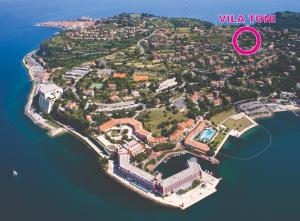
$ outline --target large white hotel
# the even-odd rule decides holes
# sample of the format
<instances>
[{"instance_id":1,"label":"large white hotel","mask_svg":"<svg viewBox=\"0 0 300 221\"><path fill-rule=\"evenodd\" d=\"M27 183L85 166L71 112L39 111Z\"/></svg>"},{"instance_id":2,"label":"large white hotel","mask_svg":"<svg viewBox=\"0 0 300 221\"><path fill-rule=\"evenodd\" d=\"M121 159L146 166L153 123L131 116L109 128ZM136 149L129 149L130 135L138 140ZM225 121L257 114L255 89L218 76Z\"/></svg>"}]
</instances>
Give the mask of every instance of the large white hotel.
<instances>
[{"instance_id":1,"label":"large white hotel","mask_svg":"<svg viewBox=\"0 0 300 221\"><path fill-rule=\"evenodd\" d=\"M56 99L60 98L64 90L55 84L44 84L39 90L39 106L43 112L44 113L48 114L52 111L54 103Z\"/></svg>"}]
</instances>

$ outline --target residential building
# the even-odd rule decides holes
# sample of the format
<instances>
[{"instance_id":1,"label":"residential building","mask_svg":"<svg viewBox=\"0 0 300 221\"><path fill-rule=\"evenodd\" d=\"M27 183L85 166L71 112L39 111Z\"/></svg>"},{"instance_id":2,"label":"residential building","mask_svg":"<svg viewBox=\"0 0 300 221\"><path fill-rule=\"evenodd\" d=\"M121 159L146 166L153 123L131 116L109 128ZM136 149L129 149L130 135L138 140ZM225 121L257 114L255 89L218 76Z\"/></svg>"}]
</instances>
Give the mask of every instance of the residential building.
<instances>
[{"instance_id":1,"label":"residential building","mask_svg":"<svg viewBox=\"0 0 300 221\"><path fill-rule=\"evenodd\" d=\"M175 78L168 79L160 83L158 89L157 88L156 93L158 93L162 91L177 85L178 83L176 82L176 78L174 77Z\"/></svg>"}]
</instances>

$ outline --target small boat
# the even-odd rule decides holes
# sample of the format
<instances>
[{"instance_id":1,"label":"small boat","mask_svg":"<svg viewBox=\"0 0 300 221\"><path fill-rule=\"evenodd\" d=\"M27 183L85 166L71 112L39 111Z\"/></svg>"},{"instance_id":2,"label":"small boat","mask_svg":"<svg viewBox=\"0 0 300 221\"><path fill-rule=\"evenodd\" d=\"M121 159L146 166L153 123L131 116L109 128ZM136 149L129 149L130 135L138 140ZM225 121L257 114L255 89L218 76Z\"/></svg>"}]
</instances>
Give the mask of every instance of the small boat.
<instances>
[{"instance_id":1,"label":"small boat","mask_svg":"<svg viewBox=\"0 0 300 221\"><path fill-rule=\"evenodd\" d=\"M13 176L18 176L18 172L15 170L13 170Z\"/></svg>"}]
</instances>

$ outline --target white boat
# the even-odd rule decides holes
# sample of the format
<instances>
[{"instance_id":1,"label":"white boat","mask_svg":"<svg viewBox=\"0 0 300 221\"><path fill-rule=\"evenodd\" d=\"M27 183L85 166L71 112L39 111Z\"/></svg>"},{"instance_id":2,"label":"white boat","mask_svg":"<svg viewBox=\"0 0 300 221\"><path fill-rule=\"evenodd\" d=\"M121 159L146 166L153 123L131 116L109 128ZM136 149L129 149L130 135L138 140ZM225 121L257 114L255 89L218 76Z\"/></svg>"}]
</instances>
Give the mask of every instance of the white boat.
<instances>
[{"instance_id":1,"label":"white boat","mask_svg":"<svg viewBox=\"0 0 300 221\"><path fill-rule=\"evenodd\" d=\"M13 170L13 176L18 176L18 172L15 170Z\"/></svg>"}]
</instances>

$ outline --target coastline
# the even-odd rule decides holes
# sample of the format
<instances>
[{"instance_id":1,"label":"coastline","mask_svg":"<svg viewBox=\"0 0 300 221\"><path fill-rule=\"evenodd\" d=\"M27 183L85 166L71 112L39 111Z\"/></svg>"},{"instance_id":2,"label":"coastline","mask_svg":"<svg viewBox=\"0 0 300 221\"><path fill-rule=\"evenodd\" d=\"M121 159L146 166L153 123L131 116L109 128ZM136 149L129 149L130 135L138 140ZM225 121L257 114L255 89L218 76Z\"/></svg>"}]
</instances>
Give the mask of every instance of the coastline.
<instances>
[{"instance_id":1,"label":"coastline","mask_svg":"<svg viewBox=\"0 0 300 221\"><path fill-rule=\"evenodd\" d=\"M26 55L23 59L22 62L29 76L30 80L32 83L32 87L30 92L27 97L28 99L24 111L25 115L31 119L33 123L44 129L48 130L47 134L51 137L55 137L63 134L67 132L79 139L91 149L95 151L99 156L107 158L108 157L104 154L103 154L101 150L86 137L73 130L73 129L59 122L55 121L60 127L55 127L51 125L41 116L33 111L31 108L34 96L38 93L38 88L37 83L34 78L31 67L25 62L26 58L33 55L37 50L34 50Z\"/></svg>"},{"instance_id":2,"label":"coastline","mask_svg":"<svg viewBox=\"0 0 300 221\"><path fill-rule=\"evenodd\" d=\"M298 117L298 114L296 113L300 113L300 107L293 105L288 105L284 106L282 105L281 104L280 109L275 109L271 111L269 115L265 115L261 116L250 117L244 114L245 117L250 120L253 124L242 131L240 132L233 130L229 131L226 135L222 142L220 144L215 152L215 156L217 156L219 151L221 150L223 146L231 135L232 136L239 138L240 137L247 132L252 129L259 125L260 124L255 121L257 120L268 119L275 118L273 117L277 114L276 113L286 112L290 112L296 116Z\"/></svg>"},{"instance_id":3,"label":"coastline","mask_svg":"<svg viewBox=\"0 0 300 221\"><path fill-rule=\"evenodd\" d=\"M22 60L22 64L23 64L31 82L32 82L32 87L28 95L27 96L27 102L24 109L24 114L31 119L33 123L37 125L43 129L45 129L48 131L47 134L52 137L58 136L66 132L66 130L62 128L56 128L53 126L47 123L48 122L44 119L38 114L33 111L31 107L33 102L34 97L38 92L38 88L37 83L34 78L31 67L26 63L26 58L27 58L33 55L38 50L34 50L26 55Z\"/></svg>"},{"instance_id":4,"label":"coastline","mask_svg":"<svg viewBox=\"0 0 300 221\"><path fill-rule=\"evenodd\" d=\"M300 113L300 106L290 105L282 105L281 104L280 109L276 109L272 110L272 113L268 116L260 116L253 118L254 120L267 119L273 118L276 113L286 112L290 112L296 115L299 111Z\"/></svg>"},{"instance_id":5,"label":"coastline","mask_svg":"<svg viewBox=\"0 0 300 221\"><path fill-rule=\"evenodd\" d=\"M242 116L247 118L248 120L252 122L252 125L251 125L247 127L241 131L238 131L233 129L228 132L221 143L220 143L215 152L215 156L217 156L219 152L222 148L230 136L236 137L239 138L248 131L259 125L254 119L250 117L243 113L242 112ZM219 124L220 125L227 120L227 118ZM233 116L235 116L234 114ZM232 117L231 115L230 117Z\"/></svg>"},{"instance_id":6,"label":"coastline","mask_svg":"<svg viewBox=\"0 0 300 221\"><path fill-rule=\"evenodd\" d=\"M113 170L113 161L109 160L109 166L106 174L112 178L119 183L141 196L161 205L176 208L183 210L191 206L212 194L217 191L216 187L221 179L214 177L207 173L203 172L203 183L205 183L207 188L197 187L193 189L182 195L178 195L174 193L169 196L163 197L159 197L152 193L143 191L129 182L125 179L116 175ZM38 86L39 82L35 79L30 65L26 64L26 59L34 54L38 50L34 50L26 55L23 59L23 64L27 71L30 79L32 82L32 87L30 92L27 97L28 99L27 103L26 103L24 112L33 122L35 124L44 129L48 130L48 136L54 137L62 134L67 132L74 136L85 144L86 144L88 148L94 150L98 156L108 158L96 145L89 140L89 138L82 135L71 128L59 122L55 121L61 127L55 127L51 125L31 108L33 101L34 96L38 93ZM227 140L229 136L234 136L239 137L251 129L258 125L253 119L246 115L245 116L250 119L253 124L240 132L238 131L232 131L228 132L224 139L221 143L217 150L215 155L217 155L219 150L220 150ZM282 110L285 111L290 111L288 110Z\"/></svg>"},{"instance_id":7,"label":"coastline","mask_svg":"<svg viewBox=\"0 0 300 221\"><path fill-rule=\"evenodd\" d=\"M116 175L113 171L113 161L109 160L109 169L105 173L110 177L127 188L138 194L143 197L148 199L155 203L169 207L175 208L179 208L183 210L191 206L217 191L216 187L221 179L213 177L212 175L203 172L203 183L205 183L205 188L202 188L199 184L199 186L193 189L182 195L178 195L175 193L163 198L149 192L147 193L133 185L126 180ZM24 112L26 116L30 118L33 122L35 124L44 129L48 130L48 136L54 137L62 134L67 132L74 136L78 139L82 141L88 148L94 150L97 154L99 156L103 158L108 158L99 148L86 137L73 130L72 128L62 124L62 123L55 121L61 127L56 128L51 125L31 108L34 96L38 93L38 82L34 78L32 71L31 66L26 63L26 59L33 55L37 51L35 50L26 55L23 59L23 64L27 72L32 83L32 87L27 97L28 99L27 103L26 103Z\"/></svg>"}]
</instances>

